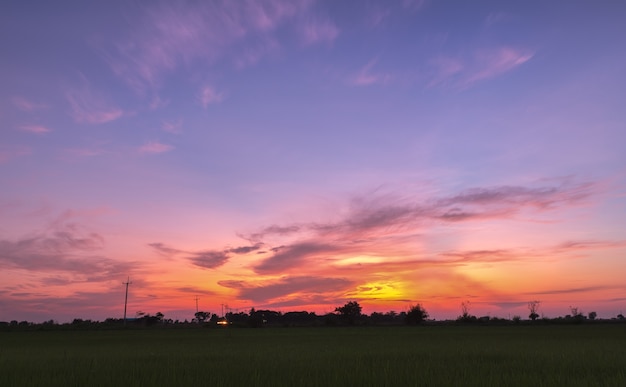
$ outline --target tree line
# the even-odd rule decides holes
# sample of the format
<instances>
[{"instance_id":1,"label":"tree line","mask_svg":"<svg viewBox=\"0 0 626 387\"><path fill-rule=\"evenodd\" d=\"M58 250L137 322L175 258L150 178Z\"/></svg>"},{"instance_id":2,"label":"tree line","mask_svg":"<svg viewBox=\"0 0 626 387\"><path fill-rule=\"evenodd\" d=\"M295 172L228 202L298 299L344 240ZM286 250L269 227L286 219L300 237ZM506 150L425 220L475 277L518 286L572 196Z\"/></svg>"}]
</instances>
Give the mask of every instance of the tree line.
<instances>
[{"instance_id":1,"label":"tree line","mask_svg":"<svg viewBox=\"0 0 626 387\"><path fill-rule=\"evenodd\" d=\"M313 312L299 311L282 312L278 311L251 308L248 312L227 312L222 316L212 313L198 310L190 320L181 321L166 318L160 311L154 314L138 312L135 318L124 319L120 318L108 318L102 321L75 319L70 323L59 324L52 319L38 324L25 321L0 321L0 329L64 329L116 328L123 327L134 328L158 326L163 327L248 327L257 328L265 326L283 327L298 326L382 326L427 324L431 325L452 324L493 324L563 323L604 322L626 322L622 314L608 320L597 320L597 312L590 312L586 315L577 307L570 307L570 314L554 318L541 317L539 313L540 301L529 301L528 306L529 313L527 321L518 315L508 318L502 318L486 316L478 317L471 313L471 304L468 300L461 303L461 314L454 320L429 320L429 314L421 303L416 304L401 312L390 311L385 313L374 312L369 315L362 313L362 306L356 301L348 301L345 305L336 307L334 312L320 315Z\"/></svg>"}]
</instances>

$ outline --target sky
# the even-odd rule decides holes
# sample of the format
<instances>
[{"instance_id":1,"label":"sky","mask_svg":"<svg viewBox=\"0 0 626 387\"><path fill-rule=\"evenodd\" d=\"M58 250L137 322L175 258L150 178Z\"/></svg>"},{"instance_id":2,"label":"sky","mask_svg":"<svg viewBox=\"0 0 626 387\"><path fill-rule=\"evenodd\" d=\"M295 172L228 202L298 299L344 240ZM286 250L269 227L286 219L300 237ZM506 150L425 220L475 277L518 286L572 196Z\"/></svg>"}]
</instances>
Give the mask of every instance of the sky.
<instances>
[{"instance_id":1,"label":"sky","mask_svg":"<svg viewBox=\"0 0 626 387\"><path fill-rule=\"evenodd\" d=\"M170 1L6 1L0 4L0 322L122 318L128 278L128 315L162 312L168 319L192 319L196 310L246 312L251 308L328 313L349 301L359 301L364 313L402 311L420 302L435 319L457 318L464 302L473 316L528 317L528 301L540 301L539 314L548 317L565 316L572 306L608 319L626 311L626 45L626 4L619 1L316 1L312 0Z\"/></svg>"}]
</instances>

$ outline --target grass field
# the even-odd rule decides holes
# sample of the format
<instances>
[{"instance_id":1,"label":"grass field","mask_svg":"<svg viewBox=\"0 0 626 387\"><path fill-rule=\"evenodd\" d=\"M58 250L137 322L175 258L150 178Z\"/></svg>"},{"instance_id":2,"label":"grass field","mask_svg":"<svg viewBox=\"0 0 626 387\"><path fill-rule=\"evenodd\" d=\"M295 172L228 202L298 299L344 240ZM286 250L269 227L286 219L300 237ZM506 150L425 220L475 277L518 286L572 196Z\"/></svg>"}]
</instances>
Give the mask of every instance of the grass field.
<instances>
[{"instance_id":1,"label":"grass field","mask_svg":"<svg viewBox=\"0 0 626 387\"><path fill-rule=\"evenodd\" d=\"M156 329L134 330L0 332L0 386L199 386L414 386L418 385L529 386L626 386L626 325L522 326L447 326L401 327L218 329Z\"/></svg>"}]
</instances>

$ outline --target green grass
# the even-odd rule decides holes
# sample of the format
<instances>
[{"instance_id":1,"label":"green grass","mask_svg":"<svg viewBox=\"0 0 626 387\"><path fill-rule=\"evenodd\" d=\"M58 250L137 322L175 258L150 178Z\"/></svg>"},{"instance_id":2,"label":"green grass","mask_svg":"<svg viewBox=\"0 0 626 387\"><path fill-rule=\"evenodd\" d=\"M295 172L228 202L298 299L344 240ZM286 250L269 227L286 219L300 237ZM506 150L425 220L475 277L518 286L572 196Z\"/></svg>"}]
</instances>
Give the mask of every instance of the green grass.
<instances>
[{"instance_id":1,"label":"green grass","mask_svg":"<svg viewBox=\"0 0 626 387\"><path fill-rule=\"evenodd\" d=\"M425 385L524 386L581 385L626 386L626 326L620 325L538 326L456 326L322 328L204 329L0 332L0 386L151 386L155 385L262 386L410 386Z\"/></svg>"}]
</instances>

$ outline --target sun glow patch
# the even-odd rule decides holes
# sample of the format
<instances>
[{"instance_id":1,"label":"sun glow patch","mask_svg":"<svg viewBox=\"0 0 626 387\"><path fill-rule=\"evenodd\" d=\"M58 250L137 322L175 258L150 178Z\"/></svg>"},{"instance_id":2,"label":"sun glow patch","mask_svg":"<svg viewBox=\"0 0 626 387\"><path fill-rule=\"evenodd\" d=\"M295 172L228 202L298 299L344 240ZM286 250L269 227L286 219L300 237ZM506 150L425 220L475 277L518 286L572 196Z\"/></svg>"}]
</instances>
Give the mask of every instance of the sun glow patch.
<instances>
[{"instance_id":1,"label":"sun glow patch","mask_svg":"<svg viewBox=\"0 0 626 387\"><path fill-rule=\"evenodd\" d=\"M389 300L403 298L403 293L401 284L394 282L372 282L363 285L359 285L354 295L364 299L384 299Z\"/></svg>"},{"instance_id":2,"label":"sun glow patch","mask_svg":"<svg viewBox=\"0 0 626 387\"><path fill-rule=\"evenodd\" d=\"M353 257L346 258L335 261L335 264L341 266L345 266L362 264L373 263L379 263L384 261L381 257L362 255Z\"/></svg>"}]
</instances>

